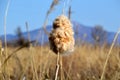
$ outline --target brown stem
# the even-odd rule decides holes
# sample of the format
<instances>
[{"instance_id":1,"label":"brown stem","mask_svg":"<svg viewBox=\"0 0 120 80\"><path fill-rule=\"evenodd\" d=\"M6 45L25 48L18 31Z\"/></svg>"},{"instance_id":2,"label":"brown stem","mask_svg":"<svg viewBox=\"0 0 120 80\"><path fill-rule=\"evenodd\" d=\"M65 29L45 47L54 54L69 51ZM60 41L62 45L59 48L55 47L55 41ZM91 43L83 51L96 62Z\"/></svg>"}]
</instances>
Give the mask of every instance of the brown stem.
<instances>
[{"instance_id":1,"label":"brown stem","mask_svg":"<svg viewBox=\"0 0 120 80\"><path fill-rule=\"evenodd\" d=\"M60 55L58 51L57 58L57 67L55 76L55 80L57 80L58 76L58 74L60 66L59 62L60 60Z\"/></svg>"}]
</instances>

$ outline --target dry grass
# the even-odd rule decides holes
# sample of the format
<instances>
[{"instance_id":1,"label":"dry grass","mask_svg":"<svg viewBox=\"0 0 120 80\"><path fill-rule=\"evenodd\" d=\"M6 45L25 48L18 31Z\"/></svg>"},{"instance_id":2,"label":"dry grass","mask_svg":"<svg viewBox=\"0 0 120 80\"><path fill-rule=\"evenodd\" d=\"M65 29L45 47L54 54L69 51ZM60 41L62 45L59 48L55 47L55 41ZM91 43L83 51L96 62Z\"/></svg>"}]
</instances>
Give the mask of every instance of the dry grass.
<instances>
[{"instance_id":1,"label":"dry grass","mask_svg":"<svg viewBox=\"0 0 120 80\"><path fill-rule=\"evenodd\" d=\"M50 80L54 80L55 76L56 68L56 61L57 55L50 51L48 47L34 47L30 49L25 48L17 52L16 51L16 55L13 55L8 61L8 65L10 66L6 66L6 73L0 73L0 80L9 80L7 79L16 80L46 80L46 79ZM62 59L62 70L63 68L62 79L64 80L99 80L101 76L104 64L109 50L109 48L101 48L97 47L95 48L90 45L83 45L85 46L77 47L76 46L74 53L68 56L63 56ZM114 47L112 51L109 59L107 65L105 73L105 79L103 80L119 80L120 78L120 48L118 47ZM15 48L8 48L8 53L14 52ZM58 80L60 80L61 78L61 71L59 71L58 76ZM4 58L4 55L1 56ZM42 53L41 51L42 49Z\"/></svg>"},{"instance_id":2,"label":"dry grass","mask_svg":"<svg viewBox=\"0 0 120 80\"><path fill-rule=\"evenodd\" d=\"M103 70L101 77L101 79L99 80L103 80L104 78L104 76L107 64L111 54L113 48L118 37L120 32L120 29L116 34L113 41L109 51L107 55L107 57L104 65Z\"/></svg>"},{"instance_id":3,"label":"dry grass","mask_svg":"<svg viewBox=\"0 0 120 80\"><path fill-rule=\"evenodd\" d=\"M30 49L26 48L21 48L18 50L14 48L7 47L6 30L6 26L8 10L10 2L10 0L9 0L5 13L4 20L4 24L5 42L5 51L3 52L1 46L0 49L0 53L1 51L0 58L0 80L54 80L56 75L56 61L57 57L54 53L50 51L48 47L31 47ZM109 50L109 48L103 47L102 48L98 47L95 48L90 45L83 45L85 46L77 47L76 47L74 53L68 56L62 56L60 61L62 65L60 65L61 71L58 71L58 74L57 79L60 80L98 80L101 78L102 80L103 80L103 76L102 79L100 75L104 76L104 80L120 80L120 49L119 47L115 47L111 49L113 50ZM53 0L52 4L51 4L50 8L46 14L46 17L43 25L44 29L44 30L47 34L49 33L45 30L45 26L46 27L49 15L54 9L54 7L60 2L57 0ZM64 0L63 13L64 15L64 10L66 5ZM105 61L107 63L104 65ZM68 0L68 4L69 2L69 0ZM111 55L108 54L112 53L111 54ZM13 54L8 54L11 53ZM107 61L106 59L107 57ZM7 66L6 64L7 62Z\"/></svg>"}]
</instances>

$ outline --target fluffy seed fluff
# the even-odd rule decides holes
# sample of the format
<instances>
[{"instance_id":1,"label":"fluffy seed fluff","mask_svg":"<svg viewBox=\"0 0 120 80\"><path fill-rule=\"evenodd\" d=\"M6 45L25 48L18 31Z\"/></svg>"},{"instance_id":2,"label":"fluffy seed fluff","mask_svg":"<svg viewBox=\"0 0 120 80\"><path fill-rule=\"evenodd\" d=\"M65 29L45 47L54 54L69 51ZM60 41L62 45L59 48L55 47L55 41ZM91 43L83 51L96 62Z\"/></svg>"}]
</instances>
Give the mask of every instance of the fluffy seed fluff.
<instances>
[{"instance_id":1,"label":"fluffy seed fluff","mask_svg":"<svg viewBox=\"0 0 120 80\"><path fill-rule=\"evenodd\" d=\"M70 21L66 16L62 15L59 16L54 20L53 25L53 29L50 34L49 38L50 46L51 50L57 54L59 52L61 54L68 54L74 51L74 43L75 45L74 38L74 33L72 27L72 25Z\"/></svg>"}]
</instances>

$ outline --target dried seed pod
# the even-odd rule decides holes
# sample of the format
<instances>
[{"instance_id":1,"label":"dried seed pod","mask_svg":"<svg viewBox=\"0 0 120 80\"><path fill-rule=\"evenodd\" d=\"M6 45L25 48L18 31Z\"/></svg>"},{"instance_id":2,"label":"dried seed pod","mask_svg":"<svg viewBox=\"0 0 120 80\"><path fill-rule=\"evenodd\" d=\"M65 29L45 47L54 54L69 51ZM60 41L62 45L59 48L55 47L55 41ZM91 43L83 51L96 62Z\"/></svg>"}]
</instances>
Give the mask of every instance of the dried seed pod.
<instances>
[{"instance_id":1,"label":"dried seed pod","mask_svg":"<svg viewBox=\"0 0 120 80\"><path fill-rule=\"evenodd\" d=\"M51 32L49 37L50 47L54 53L55 51L56 55L59 51L60 54L68 54L74 51L74 42L75 44L74 40L74 36L73 38L74 34L73 29L72 30L72 25L70 21L66 16L62 15L60 16L58 16L53 23L53 30Z\"/></svg>"}]
</instances>

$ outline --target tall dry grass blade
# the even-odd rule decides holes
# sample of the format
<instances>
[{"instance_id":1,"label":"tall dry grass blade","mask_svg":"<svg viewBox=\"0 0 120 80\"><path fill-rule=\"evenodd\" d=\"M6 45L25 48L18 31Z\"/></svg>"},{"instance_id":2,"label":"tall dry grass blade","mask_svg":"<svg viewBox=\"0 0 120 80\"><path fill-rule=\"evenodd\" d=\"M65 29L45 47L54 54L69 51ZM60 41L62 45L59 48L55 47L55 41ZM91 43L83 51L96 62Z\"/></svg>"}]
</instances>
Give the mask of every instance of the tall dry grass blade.
<instances>
[{"instance_id":1,"label":"tall dry grass blade","mask_svg":"<svg viewBox=\"0 0 120 80\"><path fill-rule=\"evenodd\" d=\"M52 2L50 7L46 14L46 16L43 27L46 34L49 35L49 33L46 29L47 21L48 23L48 18L49 14L53 11L55 6L59 3L59 0L53 0L53 2Z\"/></svg>"},{"instance_id":2,"label":"tall dry grass blade","mask_svg":"<svg viewBox=\"0 0 120 80\"><path fill-rule=\"evenodd\" d=\"M65 14L65 9L68 7L66 6L70 6L69 5L72 0L64 0L63 3L62 14Z\"/></svg>"},{"instance_id":3,"label":"tall dry grass blade","mask_svg":"<svg viewBox=\"0 0 120 80\"><path fill-rule=\"evenodd\" d=\"M28 38L29 48L31 48L32 44L30 43L31 39L29 29L28 22L25 23L26 25L27 34Z\"/></svg>"},{"instance_id":4,"label":"tall dry grass blade","mask_svg":"<svg viewBox=\"0 0 120 80\"><path fill-rule=\"evenodd\" d=\"M15 54L17 54L15 53L26 47L28 43L27 42L26 44L25 44L22 46L16 49L16 50L11 53L10 52L10 56L9 54L2 65L3 67L9 59ZM29 43L33 43L35 41L33 41L29 42Z\"/></svg>"},{"instance_id":5,"label":"tall dry grass blade","mask_svg":"<svg viewBox=\"0 0 120 80\"><path fill-rule=\"evenodd\" d=\"M48 21L48 17L47 15L43 25L44 32L49 36L49 33L46 29L46 28Z\"/></svg>"},{"instance_id":6,"label":"tall dry grass blade","mask_svg":"<svg viewBox=\"0 0 120 80\"><path fill-rule=\"evenodd\" d=\"M101 79L99 80L103 80L105 72L106 67L111 53L115 43L119 35L120 31L120 28L119 30L116 34L113 41L109 51L106 59L105 62L103 69L102 76L101 74Z\"/></svg>"},{"instance_id":7,"label":"tall dry grass blade","mask_svg":"<svg viewBox=\"0 0 120 80\"><path fill-rule=\"evenodd\" d=\"M15 54L17 54L15 53L23 48L25 47L23 46L17 49L11 53L10 54L5 60L3 64L2 63L2 67L6 64L9 59Z\"/></svg>"},{"instance_id":8,"label":"tall dry grass blade","mask_svg":"<svg viewBox=\"0 0 120 80\"><path fill-rule=\"evenodd\" d=\"M72 9L71 11L71 6L69 6L68 14L68 18L71 19Z\"/></svg>"},{"instance_id":9,"label":"tall dry grass blade","mask_svg":"<svg viewBox=\"0 0 120 80\"><path fill-rule=\"evenodd\" d=\"M47 15L48 15L53 11L55 6L59 3L59 0L53 0L53 1L50 6L49 10L47 11Z\"/></svg>"},{"instance_id":10,"label":"tall dry grass blade","mask_svg":"<svg viewBox=\"0 0 120 80\"><path fill-rule=\"evenodd\" d=\"M35 64L35 59L33 53L34 55L33 50L33 48L30 49L31 55L31 64L33 72L33 80L39 80L38 77L37 72L37 68Z\"/></svg>"},{"instance_id":11,"label":"tall dry grass blade","mask_svg":"<svg viewBox=\"0 0 120 80\"><path fill-rule=\"evenodd\" d=\"M0 39L0 73L3 71L1 71L2 59L2 41Z\"/></svg>"},{"instance_id":12,"label":"tall dry grass blade","mask_svg":"<svg viewBox=\"0 0 120 80\"><path fill-rule=\"evenodd\" d=\"M56 70L55 79L56 80L58 79L58 75L60 66L59 62L60 60L60 55L58 51L57 58L57 66Z\"/></svg>"},{"instance_id":13,"label":"tall dry grass blade","mask_svg":"<svg viewBox=\"0 0 120 80\"><path fill-rule=\"evenodd\" d=\"M57 4L58 6L59 0L53 0L48 11L47 11L45 19L42 27L43 27L44 32L49 36L49 33L46 29L47 24L49 15L54 9L54 8ZM39 30L38 36L37 36L35 44L37 44L40 36L41 34L40 35L41 32Z\"/></svg>"},{"instance_id":14,"label":"tall dry grass blade","mask_svg":"<svg viewBox=\"0 0 120 80\"><path fill-rule=\"evenodd\" d=\"M8 11L10 3L10 0L8 0L5 12L4 19L4 40L5 52L5 57L6 59L8 55L7 54L7 42L6 31L6 27L7 19ZM6 74L6 67L4 65L3 72L5 74ZM7 78L5 75L5 79ZM7 65L6 64L6 66L7 66Z\"/></svg>"},{"instance_id":15,"label":"tall dry grass blade","mask_svg":"<svg viewBox=\"0 0 120 80\"><path fill-rule=\"evenodd\" d=\"M43 25L44 26L42 26L45 33L49 36L49 33L46 29L47 24L48 20L48 16L47 14ZM38 33L38 36L37 36L35 44L37 44L39 40L40 36L42 32L41 31L40 32L41 28Z\"/></svg>"},{"instance_id":16,"label":"tall dry grass blade","mask_svg":"<svg viewBox=\"0 0 120 80\"><path fill-rule=\"evenodd\" d=\"M66 2L65 1L67 0L64 0L63 3L62 15L63 14L65 14L65 10Z\"/></svg>"},{"instance_id":17,"label":"tall dry grass blade","mask_svg":"<svg viewBox=\"0 0 120 80\"><path fill-rule=\"evenodd\" d=\"M5 45L5 52L7 58L7 42L6 31L6 27L7 19L8 11L10 3L10 0L8 0L7 6L5 11L4 22L4 37L5 43L4 41Z\"/></svg>"}]
</instances>

